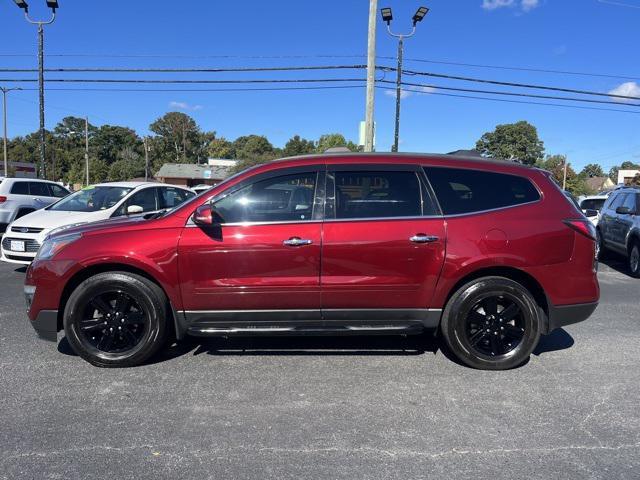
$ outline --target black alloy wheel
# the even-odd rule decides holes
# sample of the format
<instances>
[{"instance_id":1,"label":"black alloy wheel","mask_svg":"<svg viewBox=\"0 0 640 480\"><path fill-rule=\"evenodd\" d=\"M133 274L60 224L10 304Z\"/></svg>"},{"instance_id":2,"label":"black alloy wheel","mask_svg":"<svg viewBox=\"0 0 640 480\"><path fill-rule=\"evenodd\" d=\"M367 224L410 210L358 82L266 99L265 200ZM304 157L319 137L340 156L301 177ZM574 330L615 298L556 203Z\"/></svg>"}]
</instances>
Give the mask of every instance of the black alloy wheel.
<instances>
[{"instance_id":1,"label":"black alloy wheel","mask_svg":"<svg viewBox=\"0 0 640 480\"><path fill-rule=\"evenodd\" d=\"M529 290L519 282L503 277L492 276L475 279L462 286L451 296L443 312L441 330L449 350L463 363L474 368L490 370L503 370L520 366L528 359L538 342L542 331L542 310Z\"/></svg>"},{"instance_id":2,"label":"black alloy wheel","mask_svg":"<svg viewBox=\"0 0 640 480\"><path fill-rule=\"evenodd\" d=\"M488 296L475 304L467 315L466 330L466 341L471 347L483 355L496 356L504 355L514 350L523 339L525 331L525 323L523 319L521 307L516 300L503 296Z\"/></svg>"},{"instance_id":3,"label":"black alloy wheel","mask_svg":"<svg viewBox=\"0 0 640 480\"><path fill-rule=\"evenodd\" d=\"M167 337L171 318L167 297L159 286L147 278L128 272L107 272L94 275L80 283L69 297L65 307L63 322L67 340L76 353L93 365L103 367L128 367L142 364L163 346Z\"/></svg>"},{"instance_id":4,"label":"black alloy wheel","mask_svg":"<svg viewBox=\"0 0 640 480\"><path fill-rule=\"evenodd\" d=\"M133 349L142 341L147 324L146 314L133 297L121 291L114 291L100 294L88 302L83 315L76 321L82 342L88 347L92 347L101 352L114 353L123 353Z\"/></svg>"}]
</instances>

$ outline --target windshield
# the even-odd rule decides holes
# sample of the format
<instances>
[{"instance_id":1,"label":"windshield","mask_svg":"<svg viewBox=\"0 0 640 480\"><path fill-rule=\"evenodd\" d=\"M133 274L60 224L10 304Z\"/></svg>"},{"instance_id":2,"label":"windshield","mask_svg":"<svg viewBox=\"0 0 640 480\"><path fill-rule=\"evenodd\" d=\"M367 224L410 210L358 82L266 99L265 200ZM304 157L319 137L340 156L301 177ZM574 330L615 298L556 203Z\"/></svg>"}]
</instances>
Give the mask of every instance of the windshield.
<instances>
[{"instance_id":1,"label":"windshield","mask_svg":"<svg viewBox=\"0 0 640 480\"><path fill-rule=\"evenodd\" d=\"M108 209L115 205L133 189L126 187L113 187L101 186L99 187L87 187L65 198L49 207L50 210L61 211L86 212L91 212Z\"/></svg>"}]
</instances>

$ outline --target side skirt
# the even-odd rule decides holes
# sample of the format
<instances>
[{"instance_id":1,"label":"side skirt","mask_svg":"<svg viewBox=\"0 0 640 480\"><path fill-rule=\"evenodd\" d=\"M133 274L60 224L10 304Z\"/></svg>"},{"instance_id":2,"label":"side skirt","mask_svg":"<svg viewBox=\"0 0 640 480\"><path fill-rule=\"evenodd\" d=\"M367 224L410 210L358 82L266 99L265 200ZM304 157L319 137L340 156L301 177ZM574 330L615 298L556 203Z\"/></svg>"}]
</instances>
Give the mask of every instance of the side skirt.
<instances>
[{"instance_id":1,"label":"side skirt","mask_svg":"<svg viewBox=\"0 0 640 480\"><path fill-rule=\"evenodd\" d=\"M439 326L442 309L326 309L324 310L235 310L213 311L187 311L179 312L177 326L179 338L186 334L197 336L263 335L327 335L418 334L427 329L434 329Z\"/></svg>"}]
</instances>

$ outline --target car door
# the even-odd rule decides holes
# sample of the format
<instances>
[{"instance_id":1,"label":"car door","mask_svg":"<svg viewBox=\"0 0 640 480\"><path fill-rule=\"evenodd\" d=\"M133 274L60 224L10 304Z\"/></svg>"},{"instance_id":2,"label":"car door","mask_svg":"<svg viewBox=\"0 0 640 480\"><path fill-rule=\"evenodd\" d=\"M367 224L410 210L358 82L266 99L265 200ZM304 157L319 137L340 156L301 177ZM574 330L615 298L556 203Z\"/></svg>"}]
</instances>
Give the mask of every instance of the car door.
<instances>
[{"instance_id":1,"label":"car door","mask_svg":"<svg viewBox=\"0 0 640 480\"><path fill-rule=\"evenodd\" d=\"M323 318L327 320L370 320L381 313L389 319L414 319L425 315L444 260L445 244L445 228L443 219L436 207L420 169L413 165L377 165L329 165L327 175L327 198L326 215L323 231L322 274L321 278ZM372 312L384 308L384 312Z\"/></svg>"},{"instance_id":2,"label":"car door","mask_svg":"<svg viewBox=\"0 0 640 480\"><path fill-rule=\"evenodd\" d=\"M618 193L613 193L603 208L598 226L603 239L606 245L611 246L613 245L615 227L616 223L616 214L615 209L620 205L623 200L624 194Z\"/></svg>"},{"instance_id":3,"label":"car door","mask_svg":"<svg viewBox=\"0 0 640 480\"><path fill-rule=\"evenodd\" d=\"M617 214L617 220L616 235L615 242L618 249L626 251L628 235L633 226L637 210L637 194L633 193L627 193L621 206L629 209L629 214Z\"/></svg>"},{"instance_id":4,"label":"car door","mask_svg":"<svg viewBox=\"0 0 640 480\"><path fill-rule=\"evenodd\" d=\"M50 197L51 193L46 182L29 182L29 193L33 202L33 207L38 210L47 206L55 200Z\"/></svg>"},{"instance_id":5,"label":"car door","mask_svg":"<svg viewBox=\"0 0 640 480\"><path fill-rule=\"evenodd\" d=\"M186 314L190 321L210 318L264 320L279 310L295 310L297 319L319 319L320 297L320 263L322 218L323 184L318 179L323 176L322 166L279 170L250 178L220 194L212 200L217 225L211 228L201 227L189 222L181 235L178 251L181 291Z\"/></svg>"}]
</instances>

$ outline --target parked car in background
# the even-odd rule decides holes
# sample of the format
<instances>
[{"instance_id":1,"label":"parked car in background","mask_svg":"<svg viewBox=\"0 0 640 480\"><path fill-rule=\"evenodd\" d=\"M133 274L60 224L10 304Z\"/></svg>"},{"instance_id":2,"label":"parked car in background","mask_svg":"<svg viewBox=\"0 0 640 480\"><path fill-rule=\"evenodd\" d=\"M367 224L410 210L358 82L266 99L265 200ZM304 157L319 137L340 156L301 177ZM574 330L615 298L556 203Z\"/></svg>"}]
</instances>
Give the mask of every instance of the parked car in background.
<instances>
[{"instance_id":1,"label":"parked car in background","mask_svg":"<svg viewBox=\"0 0 640 480\"><path fill-rule=\"evenodd\" d=\"M579 200L579 204L580 208L587 218L597 227L598 222L599 214L604 204L608 197L608 195L595 195L593 196L587 196L583 197Z\"/></svg>"},{"instance_id":2,"label":"parked car in background","mask_svg":"<svg viewBox=\"0 0 640 480\"><path fill-rule=\"evenodd\" d=\"M599 247L598 251L600 256L605 255L608 250L614 251L626 257L631 274L636 277L640 277L640 189L632 187L618 188L611 194L603 206L597 228Z\"/></svg>"},{"instance_id":3,"label":"parked car in background","mask_svg":"<svg viewBox=\"0 0 640 480\"><path fill-rule=\"evenodd\" d=\"M190 188L198 195L212 188L212 186L210 185L203 184L199 184Z\"/></svg>"},{"instance_id":4,"label":"parked car in background","mask_svg":"<svg viewBox=\"0 0 640 480\"><path fill-rule=\"evenodd\" d=\"M8 225L16 219L47 206L70 194L68 190L56 183L44 180L23 178L10 178L0 177L0 233L5 232Z\"/></svg>"},{"instance_id":5,"label":"parked car in background","mask_svg":"<svg viewBox=\"0 0 640 480\"><path fill-rule=\"evenodd\" d=\"M154 212L175 207L195 196L194 192L188 189L176 186L144 182L115 182L93 185L85 188L46 208L19 218L9 225L1 245L2 261L13 263L30 264L44 240L50 233L81 224L123 216Z\"/></svg>"},{"instance_id":6,"label":"parked car in background","mask_svg":"<svg viewBox=\"0 0 640 480\"><path fill-rule=\"evenodd\" d=\"M525 363L543 334L590 317L600 298L595 266L595 229L544 171L510 162L445 155L340 154L308 156L273 162L244 171L166 214L80 226L50 234L28 269L24 289L31 323L40 336L54 341L62 328L73 350L90 363L104 367L137 366L158 351L169 337L251 335L415 334L431 329L440 332L449 348L462 362L474 368L501 370Z\"/></svg>"}]
</instances>

